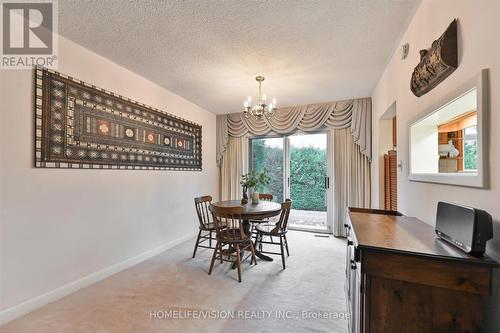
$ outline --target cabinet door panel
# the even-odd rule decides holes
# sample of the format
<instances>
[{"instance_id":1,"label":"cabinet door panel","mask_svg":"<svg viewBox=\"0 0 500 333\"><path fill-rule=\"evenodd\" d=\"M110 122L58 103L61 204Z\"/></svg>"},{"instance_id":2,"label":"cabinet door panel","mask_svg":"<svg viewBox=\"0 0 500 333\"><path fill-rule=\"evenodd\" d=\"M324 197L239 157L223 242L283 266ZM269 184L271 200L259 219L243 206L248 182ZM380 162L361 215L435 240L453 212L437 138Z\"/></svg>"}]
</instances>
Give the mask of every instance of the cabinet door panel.
<instances>
[{"instance_id":1,"label":"cabinet door panel","mask_svg":"<svg viewBox=\"0 0 500 333\"><path fill-rule=\"evenodd\" d=\"M370 307L370 333L398 333L402 332L413 333L419 333L423 332L436 333L479 332L481 320L480 315L480 296L472 294L439 288L435 288L411 283L374 276L371 276L370 291L370 298L372 303Z\"/></svg>"}]
</instances>

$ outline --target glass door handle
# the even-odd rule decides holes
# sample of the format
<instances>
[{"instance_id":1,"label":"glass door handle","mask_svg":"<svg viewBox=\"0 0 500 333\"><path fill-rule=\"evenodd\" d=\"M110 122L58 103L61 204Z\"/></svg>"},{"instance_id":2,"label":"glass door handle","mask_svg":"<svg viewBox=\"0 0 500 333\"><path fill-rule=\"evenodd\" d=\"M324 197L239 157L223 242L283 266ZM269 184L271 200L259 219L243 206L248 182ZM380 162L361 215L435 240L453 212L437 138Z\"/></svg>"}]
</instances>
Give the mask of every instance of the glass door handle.
<instances>
[{"instance_id":1,"label":"glass door handle","mask_svg":"<svg viewBox=\"0 0 500 333\"><path fill-rule=\"evenodd\" d=\"M327 191L329 188L329 177L324 177L324 191L325 189L324 198L324 203L326 207L328 204L328 198Z\"/></svg>"}]
</instances>

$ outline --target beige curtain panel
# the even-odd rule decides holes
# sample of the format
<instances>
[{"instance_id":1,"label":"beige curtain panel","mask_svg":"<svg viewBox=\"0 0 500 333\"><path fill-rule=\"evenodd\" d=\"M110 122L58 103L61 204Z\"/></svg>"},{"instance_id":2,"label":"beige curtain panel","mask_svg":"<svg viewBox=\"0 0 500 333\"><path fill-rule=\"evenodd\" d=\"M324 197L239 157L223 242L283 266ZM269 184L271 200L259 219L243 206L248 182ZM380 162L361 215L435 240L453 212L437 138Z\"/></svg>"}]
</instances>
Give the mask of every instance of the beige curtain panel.
<instances>
[{"instance_id":1,"label":"beige curtain panel","mask_svg":"<svg viewBox=\"0 0 500 333\"><path fill-rule=\"evenodd\" d=\"M227 149L229 138L227 127L227 115L218 115L216 119L216 158L217 166L221 167L222 160L224 153Z\"/></svg>"},{"instance_id":2,"label":"beige curtain panel","mask_svg":"<svg viewBox=\"0 0 500 333\"><path fill-rule=\"evenodd\" d=\"M252 118L245 118L242 113L230 114L218 116L217 123L217 164L221 165L223 154L227 147L228 137L259 136L270 134L289 134L299 130L305 132L310 132L325 128L338 129L348 128L356 145L358 145L361 153L371 160L371 98L362 98L352 100L279 108L271 119L256 120Z\"/></svg>"},{"instance_id":3,"label":"beige curtain panel","mask_svg":"<svg viewBox=\"0 0 500 333\"><path fill-rule=\"evenodd\" d=\"M242 195L242 189L240 185L240 179L241 175L247 173L248 165L248 139L244 137L229 137L226 147L225 156L221 161L220 174L220 190L221 200L232 200L241 199Z\"/></svg>"},{"instance_id":4,"label":"beige curtain panel","mask_svg":"<svg viewBox=\"0 0 500 333\"><path fill-rule=\"evenodd\" d=\"M331 130L331 135L333 150L333 185L334 213L334 236L346 237L344 225L347 213L347 207L351 207L370 208L371 202L371 194L370 163L365 155L361 153L360 145L355 144L353 137L348 129L343 129L339 130Z\"/></svg>"}]
</instances>

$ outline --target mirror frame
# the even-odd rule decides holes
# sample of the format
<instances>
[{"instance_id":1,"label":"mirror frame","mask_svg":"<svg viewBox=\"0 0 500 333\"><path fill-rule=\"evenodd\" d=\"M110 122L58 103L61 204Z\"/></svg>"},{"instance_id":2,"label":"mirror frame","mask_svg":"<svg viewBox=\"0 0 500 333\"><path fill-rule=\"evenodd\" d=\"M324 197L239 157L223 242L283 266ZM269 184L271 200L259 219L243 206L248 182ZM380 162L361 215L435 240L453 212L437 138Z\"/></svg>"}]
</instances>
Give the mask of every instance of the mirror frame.
<instances>
[{"instance_id":1,"label":"mirror frame","mask_svg":"<svg viewBox=\"0 0 500 333\"><path fill-rule=\"evenodd\" d=\"M413 181L452 185L481 188L488 188L489 184L489 158L488 154L489 148L489 112L490 108L489 101L489 74L488 69L482 69L480 73L457 88L451 93L430 108L422 115L410 122L408 129L408 140L409 146L408 155L409 164L408 173L408 180ZM477 102L478 150L477 173L473 174L461 173L412 173L412 154L411 127L423 119L438 111L447 104L474 88L474 86L477 90Z\"/></svg>"}]
</instances>

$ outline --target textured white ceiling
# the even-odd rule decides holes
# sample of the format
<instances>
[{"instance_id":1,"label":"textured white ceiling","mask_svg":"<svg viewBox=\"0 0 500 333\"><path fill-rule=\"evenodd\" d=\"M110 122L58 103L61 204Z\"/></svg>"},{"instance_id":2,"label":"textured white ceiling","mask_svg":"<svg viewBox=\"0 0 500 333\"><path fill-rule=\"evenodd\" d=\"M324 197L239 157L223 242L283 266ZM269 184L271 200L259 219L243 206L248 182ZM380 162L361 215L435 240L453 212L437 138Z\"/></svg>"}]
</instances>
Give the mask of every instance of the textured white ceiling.
<instances>
[{"instance_id":1,"label":"textured white ceiling","mask_svg":"<svg viewBox=\"0 0 500 333\"><path fill-rule=\"evenodd\" d=\"M341 0L291 0L283 1L201 0L195 1L65 0L59 2L59 30L62 35L215 113L239 112L246 96L257 93L256 75L261 74L267 76L262 88L269 97L276 97L280 106L303 104L369 96L396 46L397 41L418 0Z\"/></svg>"}]
</instances>

